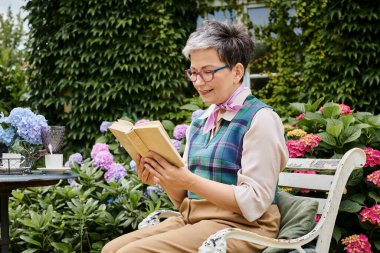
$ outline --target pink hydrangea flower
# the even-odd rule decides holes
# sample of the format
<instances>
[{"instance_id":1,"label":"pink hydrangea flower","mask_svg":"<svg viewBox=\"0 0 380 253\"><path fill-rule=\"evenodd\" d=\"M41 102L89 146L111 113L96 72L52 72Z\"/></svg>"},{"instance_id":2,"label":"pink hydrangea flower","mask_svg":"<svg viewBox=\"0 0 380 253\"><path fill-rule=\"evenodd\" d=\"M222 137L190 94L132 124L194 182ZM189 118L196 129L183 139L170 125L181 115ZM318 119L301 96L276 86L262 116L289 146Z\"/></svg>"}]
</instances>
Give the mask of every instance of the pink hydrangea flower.
<instances>
[{"instance_id":1,"label":"pink hydrangea flower","mask_svg":"<svg viewBox=\"0 0 380 253\"><path fill-rule=\"evenodd\" d=\"M318 135L312 134L308 134L300 138L300 142L304 143L306 145L311 147L315 147L320 143L321 139Z\"/></svg>"},{"instance_id":2,"label":"pink hydrangea flower","mask_svg":"<svg viewBox=\"0 0 380 253\"><path fill-rule=\"evenodd\" d=\"M180 139L178 140L185 138L186 134L186 133L188 126L187 124L180 124L182 125L177 125L174 130L173 132L173 136L177 139Z\"/></svg>"},{"instance_id":3,"label":"pink hydrangea flower","mask_svg":"<svg viewBox=\"0 0 380 253\"><path fill-rule=\"evenodd\" d=\"M294 173L307 174L316 174L316 172L315 171L307 170L294 170ZM311 191L308 189L301 189L300 192L303 193L308 193Z\"/></svg>"},{"instance_id":4,"label":"pink hydrangea flower","mask_svg":"<svg viewBox=\"0 0 380 253\"><path fill-rule=\"evenodd\" d=\"M142 124L148 122L150 122L150 120L146 119L141 119L137 121L136 120L135 125Z\"/></svg>"},{"instance_id":5,"label":"pink hydrangea flower","mask_svg":"<svg viewBox=\"0 0 380 253\"><path fill-rule=\"evenodd\" d=\"M371 224L378 225L380 224L380 204L377 204L369 208L364 208L360 213L360 214L362 217L361 222L369 221Z\"/></svg>"},{"instance_id":6,"label":"pink hydrangea flower","mask_svg":"<svg viewBox=\"0 0 380 253\"><path fill-rule=\"evenodd\" d=\"M289 152L289 157L291 158L304 157L306 153L306 152L310 152L310 150L305 143L303 143L298 140L290 140L286 142L286 145Z\"/></svg>"},{"instance_id":7,"label":"pink hydrangea flower","mask_svg":"<svg viewBox=\"0 0 380 253\"><path fill-rule=\"evenodd\" d=\"M304 119L305 115L306 114L302 113L295 118L298 120L300 120Z\"/></svg>"},{"instance_id":8,"label":"pink hydrangea flower","mask_svg":"<svg viewBox=\"0 0 380 253\"><path fill-rule=\"evenodd\" d=\"M371 182L377 186L378 187L380 187L380 170L376 170L378 171L375 171L371 174L367 176L367 181Z\"/></svg>"},{"instance_id":9,"label":"pink hydrangea flower","mask_svg":"<svg viewBox=\"0 0 380 253\"><path fill-rule=\"evenodd\" d=\"M366 162L364 166L365 167L373 167L377 165L380 165L380 151L369 147L367 148L363 148L363 150L366 154Z\"/></svg>"},{"instance_id":10,"label":"pink hydrangea flower","mask_svg":"<svg viewBox=\"0 0 380 253\"><path fill-rule=\"evenodd\" d=\"M339 104L339 105L341 108L341 113L339 114L343 115L348 114L352 114L352 112L351 108L347 105L343 104Z\"/></svg>"},{"instance_id":11,"label":"pink hydrangea flower","mask_svg":"<svg viewBox=\"0 0 380 253\"><path fill-rule=\"evenodd\" d=\"M94 159L98 153L104 151L108 151L109 153L109 149L107 144L101 143L96 143L93 147L91 153L91 158Z\"/></svg>"},{"instance_id":12,"label":"pink hydrangea flower","mask_svg":"<svg viewBox=\"0 0 380 253\"><path fill-rule=\"evenodd\" d=\"M344 250L346 250L347 253L364 253L362 252L368 253L372 253L371 246L371 245L368 240L368 239L365 235L361 234L357 235L357 234L353 235L352 235L341 240L342 244L345 245Z\"/></svg>"},{"instance_id":13,"label":"pink hydrangea flower","mask_svg":"<svg viewBox=\"0 0 380 253\"><path fill-rule=\"evenodd\" d=\"M113 162L113 155L108 151L102 151L98 153L97 153L92 162L95 167L100 168L103 170L107 171L112 168Z\"/></svg>"}]
</instances>

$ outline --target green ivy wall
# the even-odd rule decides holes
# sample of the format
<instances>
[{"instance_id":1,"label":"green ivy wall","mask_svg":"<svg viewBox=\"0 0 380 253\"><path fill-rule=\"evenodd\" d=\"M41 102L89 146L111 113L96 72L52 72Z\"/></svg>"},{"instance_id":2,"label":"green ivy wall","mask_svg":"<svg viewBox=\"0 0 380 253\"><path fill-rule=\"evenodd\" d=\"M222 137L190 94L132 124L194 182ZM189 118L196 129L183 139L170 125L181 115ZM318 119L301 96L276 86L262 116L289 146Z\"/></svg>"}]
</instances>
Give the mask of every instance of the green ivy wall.
<instances>
[{"instance_id":1,"label":"green ivy wall","mask_svg":"<svg viewBox=\"0 0 380 253\"><path fill-rule=\"evenodd\" d=\"M134 119L142 118L161 119L168 113L177 111L186 96L190 96L193 90L183 76L183 70L188 64L182 55L181 51L189 34L195 29L198 12L197 1L178 2L169 0L161 1L128 1L112 0L106 1L94 0L86 1L68 0L62 1L56 0L48 1L38 0L28 2L25 7L29 12L29 18L31 38L29 59L31 64L30 82L31 92L30 105L46 116L50 125L61 124L67 127L67 141L78 148L93 144L101 122L105 120L112 121L123 116L127 116Z\"/></svg>"}]
</instances>

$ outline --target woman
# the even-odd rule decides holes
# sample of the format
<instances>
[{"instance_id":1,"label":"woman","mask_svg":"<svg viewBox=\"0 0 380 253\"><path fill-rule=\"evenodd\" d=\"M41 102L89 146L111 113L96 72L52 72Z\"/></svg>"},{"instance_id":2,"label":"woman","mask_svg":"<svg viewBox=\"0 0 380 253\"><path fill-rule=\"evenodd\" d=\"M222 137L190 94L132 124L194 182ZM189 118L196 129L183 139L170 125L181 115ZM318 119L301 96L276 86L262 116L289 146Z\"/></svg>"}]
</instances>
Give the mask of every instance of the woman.
<instances>
[{"instance_id":1,"label":"woman","mask_svg":"<svg viewBox=\"0 0 380 253\"><path fill-rule=\"evenodd\" d=\"M276 186L280 171L285 165L288 157L281 120L273 110L253 96L250 91L242 86L242 80L253 51L254 45L243 25L222 23L217 21L206 21L204 25L191 34L183 51L184 55L191 61L191 66L185 72L204 102L212 105L197 119L193 120L188 132L184 158L186 167L177 168L155 153L151 152L151 158L140 158L137 162L137 173L142 182L149 184L159 183L179 210L182 216L169 218L155 226L130 233L115 239L107 244L103 249L103 253L115 252L119 253L132 252L197 252L203 241L218 230L231 227L245 229L265 236L276 237L279 229L280 217L275 198ZM264 248L244 241L228 239L228 252L259 252Z\"/></svg>"}]
</instances>

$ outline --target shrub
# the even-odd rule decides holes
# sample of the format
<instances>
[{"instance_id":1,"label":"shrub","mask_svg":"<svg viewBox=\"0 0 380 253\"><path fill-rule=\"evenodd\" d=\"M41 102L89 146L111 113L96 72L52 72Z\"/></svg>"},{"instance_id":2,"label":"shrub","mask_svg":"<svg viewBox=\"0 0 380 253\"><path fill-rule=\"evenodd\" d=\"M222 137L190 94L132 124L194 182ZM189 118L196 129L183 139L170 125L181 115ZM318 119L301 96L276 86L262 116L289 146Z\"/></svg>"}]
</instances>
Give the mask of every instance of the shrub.
<instances>
[{"instance_id":1,"label":"shrub","mask_svg":"<svg viewBox=\"0 0 380 253\"><path fill-rule=\"evenodd\" d=\"M374 115L368 112L354 112L348 105L329 102L320 107L323 98L313 103L294 103L290 105L298 114L288 119L285 129L289 139L287 143L291 157L341 158L345 152L354 147L362 148L366 152L367 161L362 169L354 170L347 183L347 193L343 195L334 231L331 252L342 252L344 248L348 250L361 241L365 244L365 248L369 248L367 238L373 249L380 250L380 234L378 230L380 215L377 204L380 200L379 190L380 182L380 115Z\"/></svg>"}]
</instances>

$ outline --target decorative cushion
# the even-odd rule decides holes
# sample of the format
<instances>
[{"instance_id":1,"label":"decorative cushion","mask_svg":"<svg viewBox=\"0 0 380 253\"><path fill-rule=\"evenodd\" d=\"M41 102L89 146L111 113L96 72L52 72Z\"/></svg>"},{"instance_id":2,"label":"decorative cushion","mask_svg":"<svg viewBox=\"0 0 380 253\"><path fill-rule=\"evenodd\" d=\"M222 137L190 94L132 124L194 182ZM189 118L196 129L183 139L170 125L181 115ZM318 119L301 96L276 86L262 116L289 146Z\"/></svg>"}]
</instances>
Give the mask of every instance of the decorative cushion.
<instances>
[{"instance_id":1,"label":"decorative cushion","mask_svg":"<svg viewBox=\"0 0 380 253\"><path fill-rule=\"evenodd\" d=\"M315 218L318 208L318 201L310 199L304 198L287 193L288 192L278 191L278 205L281 216L281 222L280 229L278 237L280 239L292 239L300 237L308 233L314 228L315 224ZM271 248L268 248L263 251L263 253L277 253L288 252L291 250Z\"/></svg>"}]
</instances>

